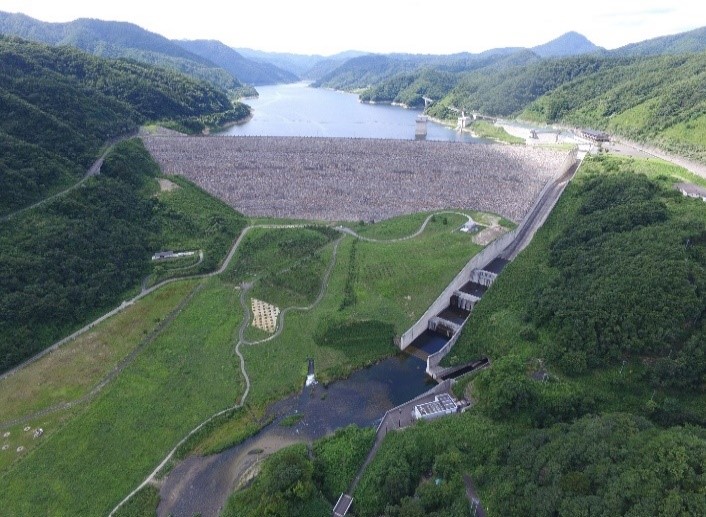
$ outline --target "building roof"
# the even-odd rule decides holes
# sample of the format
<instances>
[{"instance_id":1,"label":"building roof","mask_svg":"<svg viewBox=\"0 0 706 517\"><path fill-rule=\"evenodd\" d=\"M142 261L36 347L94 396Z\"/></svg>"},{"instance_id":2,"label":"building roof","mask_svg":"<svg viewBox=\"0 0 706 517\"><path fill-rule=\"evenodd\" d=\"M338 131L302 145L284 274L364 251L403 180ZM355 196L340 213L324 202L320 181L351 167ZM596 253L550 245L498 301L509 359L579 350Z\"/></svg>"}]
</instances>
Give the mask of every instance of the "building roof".
<instances>
[{"instance_id":1,"label":"building roof","mask_svg":"<svg viewBox=\"0 0 706 517\"><path fill-rule=\"evenodd\" d=\"M610 136L606 132L589 129L585 129L581 130L582 137L583 136L592 140L599 141L608 141Z\"/></svg>"},{"instance_id":2,"label":"building roof","mask_svg":"<svg viewBox=\"0 0 706 517\"><path fill-rule=\"evenodd\" d=\"M432 415L434 414L446 412L450 410L455 410L457 406L455 402L448 393L442 393L441 395L437 395L434 401L421 404L415 406L415 410L422 416Z\"/></svg>"},{"instance_id":3,"label":"building roof","mask_svg":"<svg viewBox=\"0 0 706 517\"><path fill-rule=\"evenodd\" d=\"M699 197L706 198L706 188L701 187L692 183L679 183L674 186L686 195Z\"/></svg>"}]
</instances>

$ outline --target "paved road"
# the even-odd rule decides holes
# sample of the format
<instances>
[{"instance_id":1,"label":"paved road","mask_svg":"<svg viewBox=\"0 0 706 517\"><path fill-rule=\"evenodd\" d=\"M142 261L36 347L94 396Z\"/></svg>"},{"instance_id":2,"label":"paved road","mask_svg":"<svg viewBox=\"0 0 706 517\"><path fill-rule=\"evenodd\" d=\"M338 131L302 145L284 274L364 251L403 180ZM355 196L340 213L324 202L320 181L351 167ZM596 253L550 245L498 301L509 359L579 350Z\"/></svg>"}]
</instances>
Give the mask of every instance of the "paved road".
<instances>
[{"instance_id":1,"label":"paved road","mask_svg":"<svg viewBox=\"0 0 706 517\"><path fill-rule=\"evenodd\" d=\"M386 239L379 239L367 237L359 234L350 228L343 226L334 227L337 231L351 235L363 241L377 243L391 243L405 241L419 236L424 230L433 217L439 215L448 214L459 215L467 218L468 222L472 222L472 218L467 214L454 211L444 211L440 212L436 212L428 216L423 222L417 231L409 235L398 238Z\"/></svg>"},{"instance_id":2,"label":"paved road","mask_svg":"<svg viewBox=\"0 0 706 517\"><path fill-rule=\"evenodd\" d=\"M75 189L87 181L91 177L99 174L105 158L117 143L136 136L138 132L132 132L111 140L106 143L106 148L100 156L91 166L84 175L78 182L64 190L43 199L33 204L6 215L0 218L2 222L7 221L25 212L33 209L60 197Z\"/></svg>"}]
</instances>

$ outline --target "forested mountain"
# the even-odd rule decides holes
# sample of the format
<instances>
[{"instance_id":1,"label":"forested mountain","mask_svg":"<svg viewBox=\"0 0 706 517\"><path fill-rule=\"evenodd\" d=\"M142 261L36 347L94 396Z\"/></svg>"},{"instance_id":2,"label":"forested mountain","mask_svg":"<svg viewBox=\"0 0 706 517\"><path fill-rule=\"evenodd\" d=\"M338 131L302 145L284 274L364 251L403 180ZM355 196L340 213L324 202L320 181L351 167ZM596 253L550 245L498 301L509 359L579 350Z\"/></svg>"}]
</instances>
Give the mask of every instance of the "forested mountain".
<instances>
[{"instance_id":1,"label":"forested mountain","mask_svg":"<svg viewBox=\"0 0 706 517\"><path fill-rule=\"evenodd\" d=\"M571 33L531 50L498 49L477 55L461 54L450 56L369 55L349 60L314 84L346 90L361 90L360 97L362 101L399 103L418 108L424 107L423 95L435 100L427 112L438 119L454 119L457 115L455 109L478 112L495 117L521 117L544 122L602 129L631 138L652 143L695 159L706 160L706 93L704 79L706 61L706 27L681 34L659 38L610 51L600 50L579 34ZM558 58L563 53L572 53L585 52Z\"/></svg>"},{"instance_id":2,"label":"forested mountain","mask_svg":"<svg viewBox=\"0 0 706 517\"><path fill-rule=\"evenodd\" d=\"M263 85L295 82L299 78L293 73L279 68L272 64L247 59L230 47L218 41L212 40L179 40L175 42L188 51L200 56L213 62L227 71L244 83L255 85Z\"/></svg>"},{"instance_id":3,"label":"forested mountain","mask_svg":"<svg viewBox=\"0 0 706 517\"><path fill-rule=\"evenodd\" d=\"M533 58L571 56L594 52L599 49L585 37L575 32L569 32L545 44L529 49L512 47L491 49L480 53L461 53L446 55L403 54L365 55L349 59L336 68L320 76L315 85L350 90L369 87L377 87L382 82L402 73L417 74L427 69L431 69L461 74L502 63L508 66L513 63L512 55L519 59L522 64Z\"/></svg>"},{"instance_id":4,"label":"forested mountain","mask_svg":"<svg viewBox=\"0 0 706 517\"><path fill-rule=\"evenodd\" d=\"M594 55L585 55L577 57L541 60L530 58L535 55L527 51L526 64L509 64L505 61L492 68L485 68L462 75L453 89L435 105L429 109L431 115L441 118L447 118L455 114L447 110L447 106L452 105L459 109L470 111L476 111L495 116L510 116L519 112L529 103L557 87L579 77L591 74L604 67L610 67L615 63Z\"/></svg>"},{"instance_id":5,"label":"forested mountain","mask_svg":"<svg viewBox=\"0 0 706 517\"><path fill-rule=\"evenodd\" d=\"M559 85L521 111L521 116L546 122L559 122L602 129L634 139L651 142L694 159L706 160L706 52L695 54L671 55L644 58L622 59L611 58L604 60L605 65L594 72Z\"/></svg>"},{"instance_id":6,"label":"forested mountain","mask_svg":"<svg viewBox=\"0 0 706 517\"><path fill-rule=\"evenodd\" d=\"M602 49L594 44L584 36L576 32L571 31L551 41L541 45L533 47L531 50L542 58L572 56L595 52Z\"/></svg>"},{"instance_id":7,"label":"forested mountain","mask_svg":"<svg viewBox=\"0 0 706 517\"><path fill-rule=\"evenodd\" d=\"M209 116L232 117L244 116L245 106L234 107L225 92L177 73L131 61L100 59L68 46L54 47L13 38L0 37L0 100L3 116L0 122L0 144L4 151L0 157L0 215L12 212L76 181L83 175L105 141L133 130L146 121L170 120L197 130L205 126L199 117Z\"/></svg>"},{"instance_id":8,"label":"forested mountain","mask_svg":"<svg viewBox=\"0 0 706 517\"><path fill-rule=\"evenodd\" d=\"M673 54L696 53L706 51L706 27L702 27L691 31L667 36L659 37L640 42L627 45L610 52L612 55L627 56L651 56L669 54Z\"/></svg>"},{"instance_id":9,"label":"forested mountain","mask_svg":"<svg viewBox=\"0 0 706 517\"><path fill-rule=\"evenodd\" d=\"M179 45L160 35L148 31L130 23L107 21L92 19L80 19L65 23L55 23L43 22L24 15L0 12L0 34L12 35L35 41L56 45L70 45L98 56L112 58L127 58L181 72L196 78L207 81L226 90L235 90L243 86L237 78L214 63L183 48Z\"/></svg>"},{"instance_id":10,"label":"forested mountain","mask_svg":"<svg viewBox=\"0 0 706 517\"><path fill-rule=\"evenodd\" d=\"M275 52L269 52L245 48L236 48L235 50L245 57L255 61L272 64L283 70L289 71L302 79L317 79L341 65L349 59L368 54L364 52L354 51L346 51L329 56L315 55L309 55Z\"/></svg>"}]
</instances>

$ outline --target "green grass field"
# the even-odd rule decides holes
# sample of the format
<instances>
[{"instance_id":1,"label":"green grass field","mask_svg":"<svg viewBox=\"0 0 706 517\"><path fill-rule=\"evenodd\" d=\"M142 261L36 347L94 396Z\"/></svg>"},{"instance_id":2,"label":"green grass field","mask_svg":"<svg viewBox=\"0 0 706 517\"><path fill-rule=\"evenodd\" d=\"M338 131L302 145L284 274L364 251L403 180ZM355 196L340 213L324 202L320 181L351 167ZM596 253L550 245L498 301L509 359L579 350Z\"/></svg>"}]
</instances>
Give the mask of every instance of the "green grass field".
<instances>
[{"instance_id":1,"label":"green grass field","mask_svg":"<svg viewBox=\"0 0 706 517\"><path fill-rule=\"evenodd\" d=\"M42 444L3 474L0 492L4 515L104 515L145 477L177 442L198 424L217 411L233 405L242 391L242 379L233 350L235 330L243 315L238 309L238 291L214 278L210 281L168 329L139 355L137 359L86 408L82 410L58 432L46 437Z\"/></svg>"},{"instance_id":2,"label":"green grass field","mask_svg":"<svg viewBox=\"0 0 706 517\"><path fill-rule=\"evenodd\" d=\"M0 381L0 413L3 421L15 419L60 403L70 402L86 394L144 339L173 311L197 284L193 281L172 283L133 304L112 318L108 319L59 349L23 369L20 374L10 376Z\"/></svg>"},{"instance_id":3,"label":"green grass field","mask_svg":"<svg viewBox=\"0 0 706 517\"><path fill-rule=\"evenodd\" d=\"M14 397L0 397L7 415L18 416L85 394L98 381L200 283L204 286L166 328L142 349L133 362L86 404L26 423L33 429L44 425L47 431L41 439L33 440L19 428L10 429L13 448L0 457L0 497L5 515L103 515L144 479L178 441L209 416L240 401L244 385L234 348L243 314L238 285L245 279L253 284L246 297L258 296L286 307L310 305L319 294L326 269L333 268L321 302L307 311L295 310L286 313L282 335L266 342L241 346L252 388L244 409L218 420L194 437L182 451L214 452L231 445L254 433L262 424L263 406L298 389L305 382L307 357L315 357L318 378L325 382L397 352L390 337L405 330L428 306L437 294L480 247L472 244L470 235L455 231L466 219L451 213L436 217L419 237L399 242L379 243L356 241L357 253L351 254L356 238L345 236L326 228L256 229L244 240L228 271L219 278L170 284L61 350L7 380ZM398 236L415 232L426 216L418 214L367 227L369 235ZM355 329L358 337L376 329L390 329L387 339L356 340L349 345L319 345L314 337L322 332L346 340L347 328ZM154 493L139 494L136 505L140 511L154 506ZM346 283L355 291L355 302L341 309ZM29 382L41 385L25 392L17 388ZM357 273L351 282L349 269L352 258ZM19 455L14 448L22 443L27 448ZM248 333L249 338L263 338L265 333ZM49 380L45 387L38 378Z\"/></svg>"}]
</instances>

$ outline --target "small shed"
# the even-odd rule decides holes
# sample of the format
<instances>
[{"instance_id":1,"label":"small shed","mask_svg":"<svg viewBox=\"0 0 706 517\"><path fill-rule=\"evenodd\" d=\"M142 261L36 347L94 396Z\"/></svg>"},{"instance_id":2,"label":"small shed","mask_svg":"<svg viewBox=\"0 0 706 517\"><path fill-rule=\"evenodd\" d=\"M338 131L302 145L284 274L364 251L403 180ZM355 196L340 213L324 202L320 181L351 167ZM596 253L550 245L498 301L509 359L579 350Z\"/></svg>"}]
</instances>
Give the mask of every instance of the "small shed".
<instances>
[{"instance_id":1,"label":"small shed","mask_svg":"<svg viewBox=\"0 0 706 517\"><path fill-rule=\"evenodd\" d=\"M706 188L701 187L692 183L679 183L674 186L685 196L694 198L698 198L706 202Z\"/></svg>"}]
</instances>

